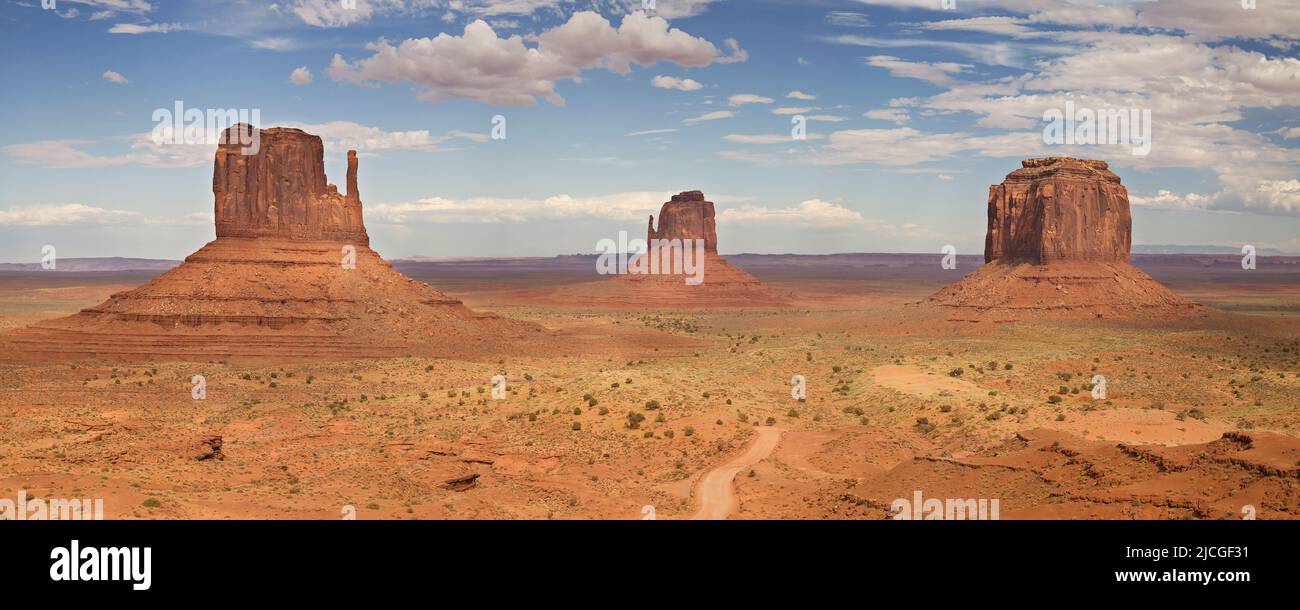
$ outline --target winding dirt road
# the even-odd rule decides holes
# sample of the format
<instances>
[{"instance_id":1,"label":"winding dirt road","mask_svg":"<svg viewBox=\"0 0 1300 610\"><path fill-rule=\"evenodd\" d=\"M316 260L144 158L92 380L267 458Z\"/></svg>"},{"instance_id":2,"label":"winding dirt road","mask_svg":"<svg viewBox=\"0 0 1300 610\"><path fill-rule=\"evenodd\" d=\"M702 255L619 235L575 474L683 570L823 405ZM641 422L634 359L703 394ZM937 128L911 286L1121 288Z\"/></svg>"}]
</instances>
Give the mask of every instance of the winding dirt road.
<instances>
[{"instance_id":1,"label":"winding dirt road","mask_svg":"<svg viewBox=\"0 0 1300 610\"><path fill-rule=\"evenodd\" d=\"M691 518L695 520L724 520L738 507L733 488L733 480L739 472L766 458L775 448L779 442L783 431L779 428L767 427L759 427L757 439L753 443L743 454L705 473L696 484L695 493L700 505L698 512Z\"/></svg>"}]
</instances>

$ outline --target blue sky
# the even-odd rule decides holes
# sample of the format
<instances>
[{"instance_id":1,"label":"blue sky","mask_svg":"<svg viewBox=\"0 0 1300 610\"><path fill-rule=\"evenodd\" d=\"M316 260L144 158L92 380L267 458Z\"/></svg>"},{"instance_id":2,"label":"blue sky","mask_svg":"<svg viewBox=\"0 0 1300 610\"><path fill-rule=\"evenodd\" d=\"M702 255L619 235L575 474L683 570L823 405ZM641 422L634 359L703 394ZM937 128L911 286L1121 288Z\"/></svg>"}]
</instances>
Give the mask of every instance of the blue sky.
<instances>
[{"instance_id":1,"label":"blue sky","mask_svg":"<svg viewBox=\"0 0 1300 610\"><path fill-rule=\"evenodd\" d=\"M386 256L535 256L594 251L596 242L626 230L638 236L669 193L698 188L717 204L723 253L938 252L946 243L969 255L982 252L988 187L1031 156L1064 154L1108 160L1130 190L1136 244L1252 245L1300 253L1300 115L1300 1L1260 0L1252 11L1234 0L1127 1L959 0L946 11L941 0L659 0L645 13L639 0L358 0L239 1L58 0L50 11L38 0L0 0L1 118L8 127L0 137L0 261L35 261L48 243L63 256L183 257L212 238L211 145L153 143L154 110L173 107L257 109L261 126L294 125L325 137L330 181L343 183L345 149L361 151L360 186L373 246ZM1150 110L1152 146L1148 155L1133 155L1130 145L1045 145L1043 112L1066 105ZM489 138L494 115L506 117L506 139ZM794 116L805 119L807 139L790 137Z\"/></svg>"}]
</instances>

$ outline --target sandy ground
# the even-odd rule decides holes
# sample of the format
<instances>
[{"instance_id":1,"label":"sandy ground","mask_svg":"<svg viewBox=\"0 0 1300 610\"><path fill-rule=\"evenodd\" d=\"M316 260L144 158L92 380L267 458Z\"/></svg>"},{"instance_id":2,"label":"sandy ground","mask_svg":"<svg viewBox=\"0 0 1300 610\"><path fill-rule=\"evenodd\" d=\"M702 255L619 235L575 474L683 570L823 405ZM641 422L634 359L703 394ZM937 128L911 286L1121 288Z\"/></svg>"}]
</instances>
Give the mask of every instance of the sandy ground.
<instances>
[{"instance_id":1,"label":"sandy ground","mask_svg":"<svg viewBox=\"0 0 1300 610\"><path fill-rule=\"evenodd\" d=\"M104 498L108 519L196 518L569 519L637 519L652 505L659 518L805 519L890 517L890 502L919 492L937 498L1001 498L1002 518L1240 518L1248 505L1260 519L1300 517L1300 319L1291 281L1220 291L1190 283L1172 286L1183 293L1216 294L1218 311L1197 319L1173 321L1053 321L1007 324L953 323L914 305L945 280L815 277L805 282L775 273L773 286L800 296L789 308L584 310L581 303L560 304L548 283L534 280L511 286L464 281L445 290L471 307L541 324L556 338L550 345L470 360L392 354L391 358L313 361L0 364L0 497ZM0 329L93 306L123 282L108 278L82 286L0 282ZM1088 387L1094 374L1107 377L1107 398L1093 400ZM807 378L807 399L792 399L790 378ZM492 398L492 378L507 378L505 399ZM205 399L193 399L194 375L205 377Z\"/></svg>"}]
</instances>

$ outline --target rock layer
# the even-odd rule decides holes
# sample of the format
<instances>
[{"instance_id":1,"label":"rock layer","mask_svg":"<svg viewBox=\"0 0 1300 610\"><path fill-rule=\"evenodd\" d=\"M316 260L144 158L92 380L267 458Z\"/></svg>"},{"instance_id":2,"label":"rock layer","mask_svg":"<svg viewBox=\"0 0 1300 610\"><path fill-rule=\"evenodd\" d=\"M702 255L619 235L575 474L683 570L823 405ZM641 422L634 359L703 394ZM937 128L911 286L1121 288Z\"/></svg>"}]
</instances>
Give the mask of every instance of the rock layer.
<instances>
[{"instance_id":1,"label":"rock layer","mask_svg":"<svg viewBox=\"0 0 1300 610\"><path fill-rule=\"evenodd\" d=\"M703 192L696 190L683 192L672 196L670 201L663 204L659 216L659 229L655 230L653 214L649 220L647 241L658 239L704 239L706 253L717 254L717 240L714 202L705 201Z\"/></svg>"},{"instance_id":2,"label":"rock layer","mask_svg":"<svg viewBox=\"0 0 1300 610\"><path fill-rule=\"evenodd\" d=\"M249 129L247 125L236 125L225 132L216 153L213 182L217 237L272 237L302 240L336 241L367 246L369 242L363 223L360 198L357 186L357 160L355 151L348 151L347 195L340 195L334 185L327 183L323 162L324 147L321 138L296 129L276 128L260 130L258 154L249 155L232 133Z\"/></svg>"},{"instance_id":3,"label":"rock layer","mask_svg":"<svg viewBox=\"0 0 1300 610\"><path fill-rule=\"evenodd\" d=\"M989 187L985 266L930 297L929 303L952 309L954 319L1009 321L1033 317L1165 317L1199 312L1201 306L1188 302L1130 264L1131 218L1127 191L1105 162L1065 157L1027 159L1000 184Z\"/></svg>"},{"instance_id":4,"label":"rock layer","mask_svg":"<svg viewBox=\"0 0 1300 610\"><path fill-rule=\"evenodd\" d=\"M1067 157L1025 159L1021 168L1010 173L1001 184L991 186L989 190L985 260L1045 264L1064 261L1095 261L1128 262L1131 239L1131 219L1126 189L1104 161L1078 159Z\"/></svg>"},{"instance_id":5,"label":"rock layer","mask_svg":"<svg viewBox=\"0 0 1300 610\"><path fill-rule=\"evenodd\" d=\"M401 275L368 246L357 185L356 152L348 152L347 196L325 182L322 139L295 129L262 129L259 153L244 156L237 145L221 145L216 152L214 179L217 238L187 258L184 263L137 288L112 295L106 302L68 317L45 321L6 336L0 349L25 360L88 357L141 360L257 357L350 358L412 353L445 356L471 356L500 349L508 342L543 330L538 326L477 313L432 287Z\"/></svg>"}]
</instances>

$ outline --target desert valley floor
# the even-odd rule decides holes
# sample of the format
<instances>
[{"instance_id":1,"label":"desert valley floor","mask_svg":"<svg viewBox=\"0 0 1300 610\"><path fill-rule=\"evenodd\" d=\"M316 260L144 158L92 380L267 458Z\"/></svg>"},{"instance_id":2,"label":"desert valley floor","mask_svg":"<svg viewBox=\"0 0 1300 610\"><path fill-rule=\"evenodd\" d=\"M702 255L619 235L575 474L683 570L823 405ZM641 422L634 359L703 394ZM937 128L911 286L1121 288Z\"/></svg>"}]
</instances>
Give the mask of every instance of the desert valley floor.
<instances>
[{"instance_id":1,"label":"desert valley floor","mask_svg":"<svg viewBox=\"0 0 1300 610\"><path fill-rule=\"evenodd\" d=\"M1249 505L1260 520L1300 517L1300 260L1262 258L1258 270L1243 271L1233 256L1148 256L1135 262L1181 296L1209 306L1204 315L1175 320L958 321L916 303L976 267L980 259L962 257L958 271L941 271L937 256L730 257L769 286L793 294L789 307L642 310L600 296L613 282L593 284L590 259L395 262L397 269L483 311L542 324L549 333L509 351L456 360L394 354L385 360L0 363L0 494L56 498L103 497L107 518L341 518L349 505L361 519L641 519L652 509L658 519L728 516L732 518L888 518L895 498L998 498L1002 518L1137 519L1238 519ZM0 332L75 312L148 280L158 272L60 272L0 273ZM1089 381L1098 373L1107 379L1106 400L1092 400ZM507 377L508 398L492 399L492 377ZM794 375L806 378L806 401L790 397ZM194 375L206 377L206 400L191 398Z\"/></svg>"}]
</instances>

